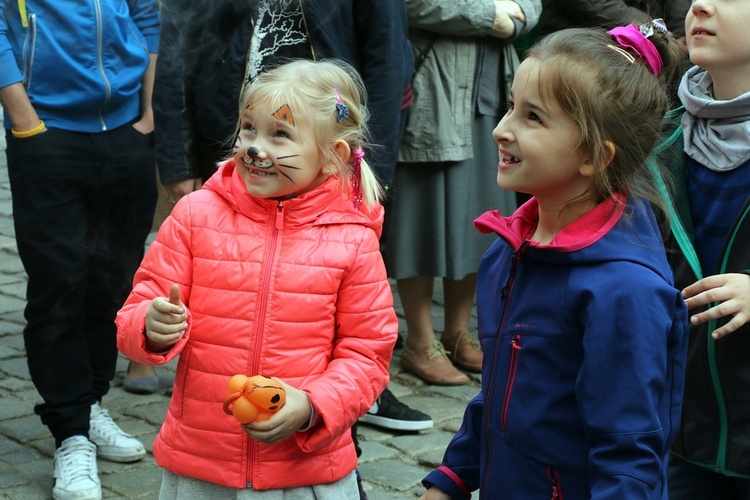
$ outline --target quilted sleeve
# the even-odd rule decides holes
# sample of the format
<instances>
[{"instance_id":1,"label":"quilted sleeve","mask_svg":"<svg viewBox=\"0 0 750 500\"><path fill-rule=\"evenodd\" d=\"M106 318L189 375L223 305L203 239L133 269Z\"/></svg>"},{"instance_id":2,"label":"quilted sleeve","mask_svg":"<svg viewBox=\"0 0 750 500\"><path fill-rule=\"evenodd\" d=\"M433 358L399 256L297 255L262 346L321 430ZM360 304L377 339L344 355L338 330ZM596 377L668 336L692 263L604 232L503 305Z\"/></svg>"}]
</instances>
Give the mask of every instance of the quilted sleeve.
<instances>
[{"instance_id":1,"label":"quilted sleeve","mask_svg":"<svg viewBox=\"0 0 750 500\"><path fill-rule=\"evenodd\" d=\"M189 201L184 198L175 207L172 213L164 222L135 275L133 289L116 317L118 349L129 358L137 362L152 365L159 365L169 362L179 354L189 338L192 323L189 308L192 272L191 234L189 220ZM170 286L175 283L179 285L181 290L181 298L188 312L188 327L183 336L167 353L161 354L150 353L145 347L145 315L150 302L157 297L168 297Z\"/></svg>"},{"instance_id":2,"label":"quilted sleeve","mask_svg":"<svg viewBox=\"0 0 750 500\"><path fill-rule=\"evenodd\" d=\"M325 372L300 388L307 392L316 411L322 418L322 423L309 431L296 434L302 451L309 452L328 444L350 428L360 416L366 413L387 385L389 378L388 369L398 331L398 322L393 306L393 299L375 232L365 228L364 236L350 271L341 282L336 304L335 323L336 333L331 360Z\"/></svg>"}]
</instances>

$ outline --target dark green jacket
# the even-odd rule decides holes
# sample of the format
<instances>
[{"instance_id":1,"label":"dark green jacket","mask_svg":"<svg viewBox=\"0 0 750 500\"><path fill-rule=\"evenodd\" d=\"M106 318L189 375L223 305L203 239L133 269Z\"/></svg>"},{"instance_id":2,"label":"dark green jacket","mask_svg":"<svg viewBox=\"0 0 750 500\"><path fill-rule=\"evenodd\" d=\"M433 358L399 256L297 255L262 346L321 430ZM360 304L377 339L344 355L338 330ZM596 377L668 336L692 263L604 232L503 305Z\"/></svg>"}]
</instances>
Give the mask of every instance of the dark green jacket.
<instances>
[{"instance_id":1,"label":"dark green jacket","mask_svg":"<svg viewBox=\"0 0 750 500\"><path fill-rule=\"evenodd\" d=\"M691 327L681 428L671 451L690 462L727 475L750 478L750 322L721 340L713 340L709 333L727 322L728 317L705 324ZM657 147L662 164L669 167L674 182L673 203L674 212L672 221L670 261L675 273L675 286L681 289L708 275L717 274L712 270L701 271L692 244L693 230L687 199L684 171L685 160L680 120L683 111L681 107L667 115L668 134L674 142ZM750 273L750 192L726 239L720 260L717 264L718 273ZM691 316L700 310L690 310Z\"/></svg>"}]
</instances>

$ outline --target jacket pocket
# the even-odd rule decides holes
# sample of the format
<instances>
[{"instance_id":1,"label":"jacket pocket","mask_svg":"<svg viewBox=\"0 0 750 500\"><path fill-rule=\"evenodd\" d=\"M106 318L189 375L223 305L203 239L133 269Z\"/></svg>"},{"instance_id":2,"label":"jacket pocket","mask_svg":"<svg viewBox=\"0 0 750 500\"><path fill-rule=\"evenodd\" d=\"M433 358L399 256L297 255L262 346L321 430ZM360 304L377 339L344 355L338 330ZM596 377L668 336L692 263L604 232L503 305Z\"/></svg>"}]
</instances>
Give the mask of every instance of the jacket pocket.
<instances>
[{"instance_id":1,"label":"jacket pocket","mask_svg":"<svg viewBox=\"0 0 750 500\"><path fill-rule=\"evenodd\" d=\"M507 413L513 388L521 350L522 348L520 344L521 335L515 333L511 338L510 342L511 348L508 375L505 388L501 413L501 428L505 433L507 430Z\"/></svg>"},{"instance_id":2,"label":"jacket pocket","mask_svg":"<svg viewBox=\"0 0 750 500\"><path fill-rule=\"evenodd\" d=\"M33 69L33 61L36 45L36 31L37 27L35 14L28 14L28 26L23 48L23 83L28 92L31 85Z\"/></svg>"}]
</instances>

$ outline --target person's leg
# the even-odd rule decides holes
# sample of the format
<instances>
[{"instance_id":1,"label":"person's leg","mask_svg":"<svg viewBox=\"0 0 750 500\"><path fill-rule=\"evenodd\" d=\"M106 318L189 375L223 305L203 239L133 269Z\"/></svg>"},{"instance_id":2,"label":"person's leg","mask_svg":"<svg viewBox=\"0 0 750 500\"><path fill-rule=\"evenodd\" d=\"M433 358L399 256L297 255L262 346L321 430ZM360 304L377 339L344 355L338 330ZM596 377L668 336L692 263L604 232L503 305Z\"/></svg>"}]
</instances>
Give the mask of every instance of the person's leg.
<instances>
[{"instance_id":1,"label":"person's leg","mask_svg":"<svg viewBox=\"0 0 750 500\"><path fill-rule=\"evenodd\" d=\"M398 291L404 310L408 331L403 352L401 358L401 366L405 371L415 374L427 382L439 385L461 385L466 383L470 380L465 374L455 368L447 357L441 344L437 342L433 328L431 310L432 305L433 277L414 277L406 279L397 280Z\"/></svg>"},{"instance_id":2,"label":"person's leg","mask_svg":"<svg viewBox=\"0 0 750 500\"><path fill-rule=\"evenodd\" d=\"M75 435L88 435L90 405L96 400L91 390L93 375L89 361L89 349L83 322L86 292L87 262L86 237L88 223L85 196L88 180L93 174L92 164L86 162L92 157L87 134L77 134L49 128L42 134L26 139L17 139L7 134L8 146L7 151L16 236L20 256L28 277L24 340L31 377L44 402L36 406L35 411L50 430L58 447L66 439Z\"/></svg>"},{"instance_id":3,"label":"person's leg","mask_svg":"<svg viewBox=\"0 0 750 500\"><path fill-rule=\"evenodd\" d=\"M94 379L95 395L99 401L107 392L115 370L117 352L114 318L130 292L133 276L143 256L144 245L152 224L157 195L155 178L153 170L154 158L151 137L142 135L128 124L111 131L93 136L97 160L98 180L95 192L90 194L89 217L92 222L88 237L89 241L89 275L86 308L86 329L91 347L90 360L95 374Z\"/></svg>"},{"instance_id":4,"label":"person's leg","mask_svg":"<svg viewBox=\"0 0 750 500\"><path fill-rule=\"evenodd\" d=\"M441 337L441 342L448 353L448 357L459 367L475 372L481 372L482 354L478 341L470 334L469 329L471 314L474 302L476 283L476 273L472 273L460 280L443 279L445 307L445 330Z\"/></svg>"},{"instance_id":5,"label":"person's leg","mask_svg":"<svg viewBox=\"0 0 750 500\"><path fill-rule=\"evenodd\" d=\"M34 408L55 439L53 497L68 497L93 498L102 496L96 462L96 446L89 439L89 417L91 405L95 400L92 390L93 373L88 361L89 351L83 324L87 269L86 237L88 222L85 208L88 184L94 173L90 160L90 143L87 135L49 129L43 133L27 139L17 139L7 133L7 156L13 203L15 231L19 253L28 277L24 338L28 365L32 380L44 402Z\"/></svg>"}]
</instances>

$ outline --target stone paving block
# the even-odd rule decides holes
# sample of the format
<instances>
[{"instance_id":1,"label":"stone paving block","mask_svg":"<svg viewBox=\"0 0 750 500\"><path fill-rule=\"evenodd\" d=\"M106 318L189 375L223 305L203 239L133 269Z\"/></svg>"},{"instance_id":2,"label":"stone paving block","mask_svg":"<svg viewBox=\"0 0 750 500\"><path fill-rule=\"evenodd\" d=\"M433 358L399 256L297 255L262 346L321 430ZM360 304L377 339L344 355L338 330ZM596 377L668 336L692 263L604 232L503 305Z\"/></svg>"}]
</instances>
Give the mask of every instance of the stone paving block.
<instances>
[{"instance_id":1,"label":"stone paving block","mask_svg":"<svg viewBox=\"0 0 750 500\"><path fill-rule=\"evenodd\" d=\"M25 349L23 337L23 326L12 322L3 321L2 325L7 328L7 333L0 335L0 345L14 350L19 353L19 357L25 359ZM0 370L2 370L2 365L0 365Z\"/></svg>"},{"instance_id":2,"label":"stone paving block","mask_svg":"<svg viewBox=\"0 0 750 500\"><path fill-rule=\"evenodd\" d=\"M434 431L420 435L413 435L395 436L389 440L389 444L402 452L411 456L420 455L432 450L444 450L452 438L454 434L440 431Z\"/></svg>"},{"instance_id":3,"label":"stone paving block","mask_svg":"<svg viewBox=\"0 0 750 500\"><path fill-rule=\"evenodd\" d=\"M0 370L8 376L26 380L30 380L30 376L27 361L25 357L19 357L3 360L0 366Z\"/></svg>"},{"instance_id":4,"label":"stone paving block","mask_svg":"<svg viewBox=\"0 0 750 500\"><path fill-rule=\"evenodd\" d=\"M22 298L14 297L7 295L0 295L0 314L17 311L23 309L25 306L25 302Z\"/></svg>"},{"instance_id":5,"label":"stone paving block","mask_svg":"<svg viewBox=\"0 0 750 500\"><path fill-rule=\"evenodd\" d=\"M5 359L16 358L23 355L24 353L12 348L4 346L5 345L0 344L0 361Z\"/></svg>"},{"instance_id":6,"label":"stone paving block","mask_svg":"<svg viewBox=\"0 0 750 500\"><path fill-rule=\"evenodd\" d=\"M24 416L19 418L7 420L0 422L0 433L7 436L11 436L19 442L24 443L46 436L49 432L45 426L41 422L38 416L33 415Z\"/></svg>"},{"instance_id":7,"label":"stone paving block","mask_svg":"<svg viewBox=\"0 0 750 500\"><path fill-rule=\"evenodd\" d=\"M142 419L151 425L153 429L158 429L164 420L168 406L168 400L162 396L158 396L157 400L141 405L128 408L128 414L136 418ZM135 397L143 397L141 396L128 395L131 401Z\"/></svg>"},{"instance_id":8,"label":"stone paving block","mask_svg":"<svg viewBox=\"0 0 750 500\"><path fill-rule=\"evenodd\" d=\"M380 461L361 465L358 469L367 482L377 485L387 491L402 492L406 491L419 485L421 480L431 469L406 463L402 463L395 461Z\"/></svg>"},{"instance_id":9,"label":"stone paving block","mask_svg":"<svg viewBox=\"0 0 750 500\"><path fill-rule=\"evenodd\" d=\"M19 449L2 455L2 460L12 466L24 466L28 463L36 460L40 460L44 457L36 450L29 447L22 447Z\"/></svg>"},{"instance_id":10,"label":"stone paving block","mask_svg":"<svg viewBox=\"0 0 750 500\"><path fill-rule=\"evenodd\" d=\"M16 453L24 448L24 446L15 441L10 439L6 436L0 435L0 462L5 462L4 458L6 454Z\"/></svg>"},{"instance_id":11,"label":"stone paving block","mask_svg":"<svg viewBox=\"0 0 750 500\"><path fill-rule=\"evenodd\" d=\"M7 488L3 488L0 492L0 498L7 500L49 500L51 497L51 491L53 484L51 474L48 481L49 485L45 486L37 482L24 484Z\"/></svg>"},{"instance_id":12,"label":"stone paving block","mask_svg":"<svg viewBox=\"0 0 750 500\"><path fill-rule=\"evenodd\" d=\"M447 443L445 448L432 450L418 456L417 458L420 465L434 469L441 465Z\"/></svg>"},{"instance_id":13,"label":"stone paving block","mask_svg":"<svg viewBox=\"0 0 750 500\"><path fill-rule=\"evenodd\" d=\"M369 442L360 440L360 446L362 453L358 462L360 464L372 462L395 457L401 453L400 451L392 447L381 444L383 443Z\"/></svg>"},{"instance_id":14,"label":"stone paving block","mask_svg":"<svg viewBox=\"0 0 750 500\"><path fill-rule=\"evenodd\" d=\"M4 336L11 335L15 335L22 336L24 324L11 321L4 316L0 315L0 345L7 346L6 341L8 339L3 339Z\"/></svg>"},{"instance_id":15,"label":"stone paving block","mask_svg":"<svg viewBox=\"0 0 750 500\"><path fill-rule=\"evenodd\" d=\"M52 457L43 456L42 458L26 463L22 467L15 469L21 472L19 473L32 481L36 481L41 477L47 477L51 478L53 474L53 461Z\"/></svg>"},{"instance_id":16,"label":"stone paving block","mask_svg":"<svg viewBox=\"0 0 750 500\"><path fill-rule=\"evenodd\" d=\"M29 479L13 471L9 472L3 472L0 476L0 492L3 492L10 488L14 486L19 486L27 483Z\"/></svg>"},{"instance_id":17,"label":"stone paving block","mask_svg":"<svg viewBox=\"0 0 750 500\"><path fill-rule=\"evenodd\" d=\"M137 467L122 467L130 464L111 464L120 467L116 470L106 473L101 473L101 466L106 462L99 460L100 474L102 484L102 488L110 492L112 496L110 498L157 498L159 495L159 489L161 482L162 471L152 460L148 463Z\"/></svg>"}]
</instances>

